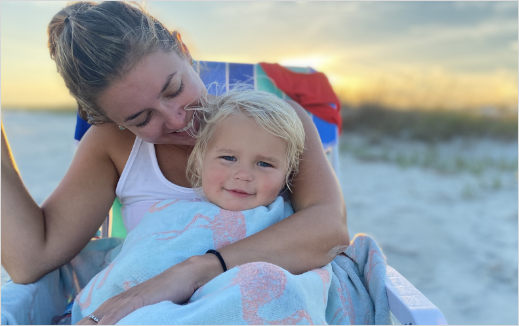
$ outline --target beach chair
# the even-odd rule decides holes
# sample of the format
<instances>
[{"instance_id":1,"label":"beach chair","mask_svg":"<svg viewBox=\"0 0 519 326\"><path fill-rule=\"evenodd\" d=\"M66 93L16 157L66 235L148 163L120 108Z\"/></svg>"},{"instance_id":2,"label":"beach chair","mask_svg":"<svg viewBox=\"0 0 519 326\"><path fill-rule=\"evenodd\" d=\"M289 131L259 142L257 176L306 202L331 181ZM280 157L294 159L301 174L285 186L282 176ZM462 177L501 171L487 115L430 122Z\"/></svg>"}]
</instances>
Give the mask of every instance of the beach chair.
<instances>
[{"instance_id":1,"label":"beach chair","mask_svg":"<svg viewBox=\"0 0 519 326\"><path fill-rule=\"evenodd\" d=\"M88 282L93 277L107 265L104 261L127 236L120 211L121 203L116 199L109 215L98 233L98 238L91 241L79 255L66 265L46 275L36 282L28 285L22 285L9 282L2 287L2 324L50 324L53 317L61 316L67 305ZM282 98L289 99L289 95L278 87L275 80L265 72L266 66L261 64L246 64L200 61L194 64L210 94L219 95L229 90L235 84L245 84L254 89L272 93ZM410 325L427 324L448 324L441 312L421 293L409 282L393 268L386 266L386 287L390 310L397 323ZM339 174L339 155L338 151L340 126L325 120L314 113L308 112L317 128L325 151L336 174ZM78 116L75 134L75 138L78 143L90 126ZM312 74L317 72L311 68L292 67L284 67L292 72L299 74ZM340 111L340 104L329 102L330 109Z\"/></svg>"}]
</instances>

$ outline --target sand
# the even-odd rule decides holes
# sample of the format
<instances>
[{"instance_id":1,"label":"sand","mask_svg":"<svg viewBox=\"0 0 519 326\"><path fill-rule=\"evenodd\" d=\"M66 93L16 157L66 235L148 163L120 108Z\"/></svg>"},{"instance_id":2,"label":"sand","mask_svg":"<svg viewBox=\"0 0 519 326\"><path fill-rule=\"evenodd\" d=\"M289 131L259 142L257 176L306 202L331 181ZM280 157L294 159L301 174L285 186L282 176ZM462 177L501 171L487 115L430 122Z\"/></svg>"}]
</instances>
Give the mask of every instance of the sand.
<instances>
[{"instance_id":1,"label":"sand","mask_svg":"<svg viewBox=\"0 0 519 326\"><path fill-rule=\"evenodd\" d=\"M347 207L350 236L364 232L376 240L387 258L387 263L398 271L440 309L450 324L518 324L518 217L517 142L506 143L483 139L468 141L460 140L434 145L405 141L392 141L378 142L359 135L342 135L339 178ZM3 113L3 121L26 185L37 202L41 203L50 194L64 174L73 156L73 125L76 117L67 114ZM2 285L9 277L2 268Z\"/></svg>"}]
</instances>

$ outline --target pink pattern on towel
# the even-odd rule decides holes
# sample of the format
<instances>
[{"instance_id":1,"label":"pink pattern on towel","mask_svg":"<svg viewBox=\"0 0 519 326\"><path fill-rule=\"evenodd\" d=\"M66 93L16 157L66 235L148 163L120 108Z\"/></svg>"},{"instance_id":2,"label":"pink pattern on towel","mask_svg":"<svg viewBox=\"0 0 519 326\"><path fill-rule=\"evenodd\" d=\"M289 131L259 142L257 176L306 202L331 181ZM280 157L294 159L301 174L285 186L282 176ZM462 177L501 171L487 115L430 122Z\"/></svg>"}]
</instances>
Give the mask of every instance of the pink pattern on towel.
<instances>
[{"instance_id":1,"label":"pink pattern on towel","mask_svg":"<svg viewBox=\"0 0 519 326\"><path fill-rule=\"evenodd\" d=\"M93 283L91 284L89 292L87 296L87 297L83 303L81 301L81 297L83 293L86 288L85 288L76 296L76 300L82 310L83 310L89 307L91 303L93 289L96 282L100 274L99 272L94 279Z\"/></svg>"},{"instance_id":2,"label":"pink pattern on towel","mask_svg":"<svg viewBox=\"0 0 519 326\"><path fill-rule=\"evenodd\" d=\"M365 236L361 236L364 234L357 234L353 240L351 245L348 251L347 257L349 257L353 262L357 263L358 258L359 259L357 250L361 250L366 247L366 240L367 240ZM353 249L355 250L350 250Z\"/></svg>"},{"instance_id":3,"label":"pink pattern on towel","mask_svg":"<svg viewBox=\"0 0 519 326\"><path fill-rule=\"evenodd\" d=\"M384 265L385 260L383 256L381 255L379 251L373 249L369 251L368 266L367 271L366 269L364 270L365 276L365 286L368 291L369 291L369 284L371 277L371 275L376 265L382 264L385 268L385 263ZM376 256L380 257L380 259L376 259Z\"/></svg>"},{"instance_id":4,"label":"pink pattern on towel","mask_svg":"<svg viewBox=\"0 0 519 326\"><path fill-rule=\"evenodd\" d=\"M169 206L174 204L181 200L180 199L176 199L160 207L155 206L159 204L163 201L160 201L152 205L149 209L149 213L153 213L158 212L168 207Z\"/></svg>"},{"instance_id":5,"label":"pink pattern on towel","mask_svg":"<svg viewBox=\"0 0 519 326\"><path fill-rule=\"evenodd\" d=\"M278 324L282 325L295 324L305 319L312 325L311 316L304 310L298 310L289 317L279 320L269 321L264 319L258 315L259 309L266 304L282 296L286 285L287 280L282 268L272 264L261 262L256 263L251 263L240 266L238 274L232 281L232 285L239 285L242 298L243 319L249 324L255 325L262 324Z\"/></svg>"},{"instance_id":6,"label":"pink pattern on towel","mask_svg":"<svg viewBox=\"0 0 519 326\"><path fill-rule=\"evenodd\" d=\"M315 272L321 279L323 283L323 291L324 303L326 304L327 299L326 286L327 283L330 282L330 277L329 273L326 269L322 268L318 269L312 270L312 272Z\"/></svg>"},{"instance_id":7,"label":"pink pattern on towel","mask_svg":"<svg viewBox=\"0 0 519 326\"><path fill-rule=\"evenodd\" d=\"M163 238L157 238L157 240L169 240L174 238L193 227L196 228L206 228L211 229L213 236L213 240L215 245L215 249L219 249L246 237L246 223L244 215L240 212L231 211L220 209L219 214L215 215L213 219L200 213L196 214L186 227L182 230L173 230L154 233L152 234L172 234L174 235ZM206 220L208 224L193 226L192 225L200 219Z\"/></svg>"},{"instance_id":8,"label":"pink pattern on towel","mask_svg":"<svg viewBox=\"0 0 519 326\"><path fill-rule=\"evenodd\" d=\"M218 249L240 240L246 237L246 222L243 213L236 211L232 211L221 209L220 214L216 215L212 223L211 224L211 228L213 232L213 240L215 244L215 248Z\"/></svg>"},{"instance_id":9,"label":"pink pattern on towel","mask_svg":"<svg viewBox=\"0 0 519 326\"><path fill-rule=\"evenodd\" d=\"M330 323L337 324L337 325L342 324L342 320L346 317L349 317L349 321L350 325L354 325L356 317L352 300L351 296L346 284L341 280L339 278L340 285L337 289L342 304L340 308L336 311ZM341 314L339 320L333 322L340 312Z\"/></svg>"},{"instance_id":10,"label":"pink pattern on towel","mask_svg":"<svg viewBox=\"0 0 519 326\"><path fill-rule=\"evenodd\" d=\"M140 283L135 280L132 280L128 281L124 281L123 283L123 287L124 291L125 291L131 288L131 287L139 284Z\"/></svg>"},{"instance_id":11,"label":"pink pattern on towel","mask_svg":"<svg viewBox=\"0 0 519 326\"><path fill-rule=\"evenodd\" d=\"M104 273L103 279L102 279L97 287L98 290L104 283L105 283L106 279L108 276L114 265L114 263L111 263L106 270L105 275Z\"/></svg>"}]
</instances>

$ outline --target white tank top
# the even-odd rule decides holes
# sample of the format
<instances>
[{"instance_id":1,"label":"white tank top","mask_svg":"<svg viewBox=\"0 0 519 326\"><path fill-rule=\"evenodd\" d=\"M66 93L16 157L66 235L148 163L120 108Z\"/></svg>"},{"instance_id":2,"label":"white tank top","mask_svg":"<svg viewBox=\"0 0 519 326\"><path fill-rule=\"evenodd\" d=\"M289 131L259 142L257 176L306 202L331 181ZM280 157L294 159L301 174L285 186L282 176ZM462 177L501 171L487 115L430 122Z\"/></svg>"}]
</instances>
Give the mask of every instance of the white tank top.
<instances>
[{"instance_id":1,"label":"white tank top","mask_svg":"<svg viewBox=\"0 0 519 326\"><path fill-rule=\"evenodd\" d=\"M192 188L187 188L176 185L167 180L162 173L159 167L156 156L154 144L149 143L144 141L137 136L131 152L117 185L116 194L123 205L121 211L123 222L129 233L141 220L147 210L155 203L161 200L170 199L192 199L199 198Z\"/></svg>"}]
</instances>

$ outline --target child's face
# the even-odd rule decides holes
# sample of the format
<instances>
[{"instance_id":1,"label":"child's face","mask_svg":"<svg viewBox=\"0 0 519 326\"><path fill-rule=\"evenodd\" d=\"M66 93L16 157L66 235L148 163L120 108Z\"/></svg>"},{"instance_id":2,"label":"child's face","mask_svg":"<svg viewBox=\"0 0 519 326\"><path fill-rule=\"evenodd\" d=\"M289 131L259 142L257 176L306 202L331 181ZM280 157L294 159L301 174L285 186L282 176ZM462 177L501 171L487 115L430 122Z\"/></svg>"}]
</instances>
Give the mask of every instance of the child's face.
<instances>
[{"instance_id":1,"label":"child's face","mask_svg":"<svg viewBox=\"0 0 519 326\"><path fill-rule=\"evenodd\" d=\"M201 172L203 192L209 201L226 210L240 211L269 205L275 200L285 183L285 176L287 171L286 152L286 141L265 131L251 119L244 116L233 115L224 119L217 127L209 144L203 160L203 167Z\"/></svg>"}]
</instances>

